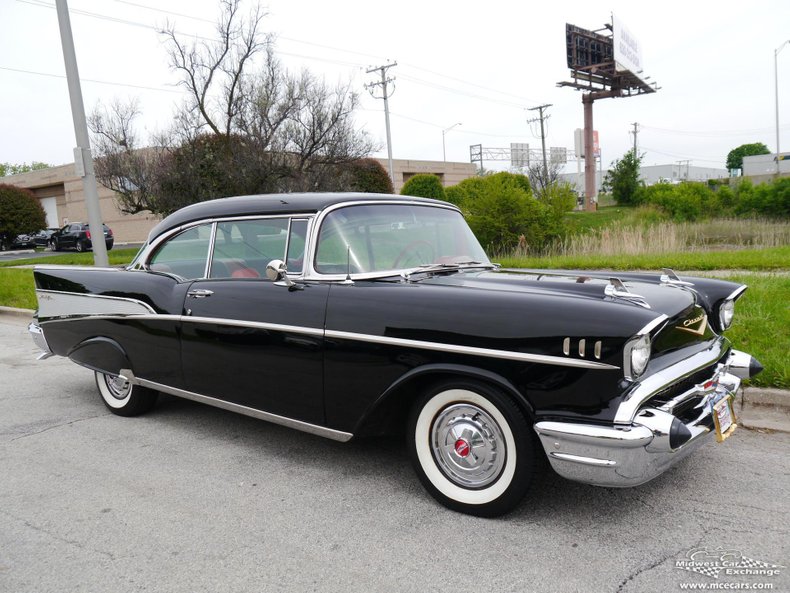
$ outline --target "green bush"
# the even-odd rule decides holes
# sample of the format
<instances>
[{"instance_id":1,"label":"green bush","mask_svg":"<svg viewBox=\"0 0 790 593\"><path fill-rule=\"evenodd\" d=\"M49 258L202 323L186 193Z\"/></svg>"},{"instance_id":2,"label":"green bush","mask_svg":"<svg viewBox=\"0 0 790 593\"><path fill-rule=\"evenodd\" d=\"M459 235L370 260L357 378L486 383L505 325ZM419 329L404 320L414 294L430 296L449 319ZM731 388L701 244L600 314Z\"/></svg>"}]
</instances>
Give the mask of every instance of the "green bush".
<instances>
[{"instance_id":1,"label":"green bush","mask_svg":"<svg viewBox=\"0 0 790 593\"><path fill-rule=\"evenodd\" d=\"M464 200L464 210L469 225L484 247L491 253L499 253L515 249L523 244L535 248L542 248L550 237L555 234L549 209L538 201L523 187L504 176L493 175L484 179L486 183L480 186L481 192L473 199Z\"/></svg>"},{"instance_id":2,"label":"green bush","mask_svg":"<svg viewBox=\"0 0 790 593\"><path fill-rule=\"evenodd\" d=\"M39 201L31 191L26 189L7 184L0 184L0 240L12 240L19 234L35 232L46 227L46 217L43 209Z\"/></svg>"},{"instance_id":3,"label":"green bush","mask_svg":"<svg viewBox=\"0 0 790 593\"><path fill-rule=\"evenodd\" d=\"M431 174L418 174L408 179L401 190L401 195L405 195L445 200L445 195L444 188L438 176Z\"/></svg>"},{"instance_id":4,"label":"green bush","mask_svg":"<svg viewBox=\"0 0 790 593\"><path fill-rule=\"evenodd\" d=\"M345 166L346 171L350 177L349 190L370 193L381 193L390 194L394 193L392 182L387 172L380 162L374 159L368 158L353 161Z\"/></svg>"}]
</instances>

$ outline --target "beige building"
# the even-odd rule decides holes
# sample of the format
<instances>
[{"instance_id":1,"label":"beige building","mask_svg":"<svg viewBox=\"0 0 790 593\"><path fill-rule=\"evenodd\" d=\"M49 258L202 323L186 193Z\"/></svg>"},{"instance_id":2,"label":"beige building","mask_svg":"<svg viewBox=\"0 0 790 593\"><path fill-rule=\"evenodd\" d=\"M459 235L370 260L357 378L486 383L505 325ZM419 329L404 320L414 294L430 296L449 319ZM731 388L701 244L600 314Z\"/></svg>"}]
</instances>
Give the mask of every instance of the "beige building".
<instances>
[{"instance_id":1,"label":"beige building","mask_svg":"<svg viewBox=\"0 0 790 593\"><path fill-rule=\"evenodd\" d=\"M478 174L474 163L394 159L393 160L393 183L395 192L399 193L406 181L417 174L433 174L439 177L445 187L453 185ZM388 170L388 160L385 158L377 160Z\"/></svg>"},{"instance_id":2,"label":"beige building","mask_svg":"<svg viewBox=\"0 0 790 593\"><path fill-rule=\"evenodd\" d=\"M81 177L77 176L74 163L0 178L0 182L29 189L38 197L46 214L47 226L53 228L60 227L67 223L88 222L88 217ZM120 211L114 192L98 184L98 194L103 222L112 229L116 243L141 242L145 241L149 232L160 218L150 213L126 214Z\"/></svg>"},{"instance_id":3,"label":"beige building","mask_svg":"<svg viewBox=\"0 0 790 593\"><path fill-rule=\"evenodd\" d=\"M1 178L0 182L30 189L39 198L46 214L48 227L60 227L67 223L87 222L88 216L83 191L82 179L76 174L74 163ZM131 215L121 212L114 192L98 184L98 192L103 222L112 229L117 243L141 242L146 240L149 232L161 218L148 212ZM453 185L476 174L475 166L470 163L410 160L393 160L394 187L397 194L410 177L422 173L436 174L446 186ZM387 159L378 159L387 169Z\"/></svg>"}]
</instances>

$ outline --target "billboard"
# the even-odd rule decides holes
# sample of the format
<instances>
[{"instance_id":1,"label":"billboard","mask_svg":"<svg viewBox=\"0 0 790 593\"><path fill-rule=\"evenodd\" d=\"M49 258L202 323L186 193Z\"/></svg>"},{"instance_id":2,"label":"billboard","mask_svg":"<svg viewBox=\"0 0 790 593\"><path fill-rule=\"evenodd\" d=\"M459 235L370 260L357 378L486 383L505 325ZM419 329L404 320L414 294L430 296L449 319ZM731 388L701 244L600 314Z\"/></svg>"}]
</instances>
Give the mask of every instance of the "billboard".
<instances>
[{"instance_id":1,"label":"billboard","mask_svg":"<svg viewBox=\"0 0 790 593\"><path fill-rule=\"evenodd\" d=\"M644 69L642 60L641 47L637 39L624 25L616 16L612 15L613 27L613 55L617 72L628 71L638 76Z\"/></svg>"},{"instance_id":2,"label":"billboard","mask_svg":"<svg viewBox=\"0 0 790 593\"><path fill-rule=\"evenodd\" d=\"M574 133L574 148L577 158L585 158L584 149L584 142L583 131L581 128L577 128ZM598 131L594 129L593 134L593 154L598 159L601 155Z\"/></svg>"},{"instance_id":3,"label":"billboard","mask_svg":"<svg viewBox=\"0 0 790 593\"><path fill-rule=\"evenodd\" d=\"M517 168L521 168L529 166L529 143L511 143L510 147L511 159L511 166Z\"/></svg>"}]
</instances>

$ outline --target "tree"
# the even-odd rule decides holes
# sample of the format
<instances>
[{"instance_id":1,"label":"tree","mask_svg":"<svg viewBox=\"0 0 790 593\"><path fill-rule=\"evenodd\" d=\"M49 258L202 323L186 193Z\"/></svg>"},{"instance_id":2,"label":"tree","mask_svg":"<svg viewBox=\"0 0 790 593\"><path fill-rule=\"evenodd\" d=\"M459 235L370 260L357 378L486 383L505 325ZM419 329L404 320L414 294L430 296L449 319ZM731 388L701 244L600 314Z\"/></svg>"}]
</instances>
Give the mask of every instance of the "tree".
<instances>
[{"instance_id":1,"label":"tree","mask_svg":"<svg viewBox=\"0 0 790 593\"><path fill-rule=\"evenodd\" d=\"M20 234L34 232L46 227L46 217L40 202L30 190L6 184L0 184L0 240L4 245L6 241L14 238Z\"/></svg>"},{"instance_id":2,"label":"tree","mask_svg":"<svg viewBox=\"0 0 790 593\"><path fill-rule=\"evenodd\" d=\"M354 126L353 113L359 102L349 83L332 87L305 70L296 75L285 70L273 53L271 37L260 30L264 14L258 6L245 19L240 13L240 0L224 0L214 41L183 42L171 24L162 29L172 69L180 75L180 85L186 89L189 98L177 110L172 127L145 143L135 132L135 120L140 114L135 101L96 108L90 119L97 155L96 171L99 182L118 193L121 210L132 213L147 210L164 215L185 204L223 196L255 193L344 189L351 177L343 174L343 167L371 153L376 148L366 134Z\"/></svg>"},{"instance_id":3,"label":"tree","mask_svg":"<svg viewBox=\"0 0 790 593\"><path fill-rule=\"evenodd\" d=\"M751 156L769 154L771 153L767 146L761 142L744 144L730 151L727 156L726 167L730 170L743 168L743 158L746 156Z\"/></svg>"},{"instance_id":4,"label":"tree","mask_svg":"<svg viewBox=\"0 0 790 593\"><path fill-rule=\"evenodd\" d=\"M52 165L43 162L33 161L29 166L27 163L18 164L14 164L6 162L4 163L0 163L0 177L9 176L36 170L51 168Z\"/></svg>"},{"instance_id":5,"label":"tree","mask_svg":"<svg viewBox=\"0 0 790 593\"><path fill-rule=\"evenodd\" d=\"M542 195L544 190L559 181L562 167L562 163L555 160L551 160L547 161L547 167L544 169L542 160L531 160L527 168L528 177L535 192L538 196Z\"/></svg>"},{"instance_id":6,"label":"tree","mask_svg":"<svg viewBox=\"0 0 790 593\"><path fill-rule=\"evenodd\" d=\"M405 195L430 198L445 200L445 195L444 188L438 176L431 174L418 174L408 179L401 190L401 195Z\"/></svg>"},{"instance_id":7,"label":"tree","mask_svg":"<svg viewBox=\"0 0 790 593\"><path fill-rule=\"evenodd\" d=\"M603 187L604 191L610 192L617 203L621 205L635 205L638 200L638 195L637 191L641 185L639 175L642 158L642 156L637 156L633 150L629 150L622 158L613 162L610 169L606 174L603 181Z\"/></svg>"}]
</instances>

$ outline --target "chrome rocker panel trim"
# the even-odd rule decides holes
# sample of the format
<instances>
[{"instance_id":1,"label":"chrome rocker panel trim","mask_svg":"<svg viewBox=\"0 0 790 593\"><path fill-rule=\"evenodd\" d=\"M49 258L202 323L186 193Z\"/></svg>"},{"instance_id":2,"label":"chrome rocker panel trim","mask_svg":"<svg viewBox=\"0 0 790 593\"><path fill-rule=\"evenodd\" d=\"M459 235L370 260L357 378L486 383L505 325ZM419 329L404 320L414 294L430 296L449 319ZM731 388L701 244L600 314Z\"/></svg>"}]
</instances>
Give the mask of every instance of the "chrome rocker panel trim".
<instances>
[{"instance_id":1,"label":"chrome rocker panel trim","mask_svg":"<svg viewBox=\"0 0 790 593\"><path fill-rule=\"evenodd\" d=\"M172 387L137 377L128 369L121 369L120 376L134 384L149 388L157 391L240 414L327 438L341 442L347 442L353 438L353 434L324 427L267 412L208 396Z\"/></svg>"}]
</instances>

